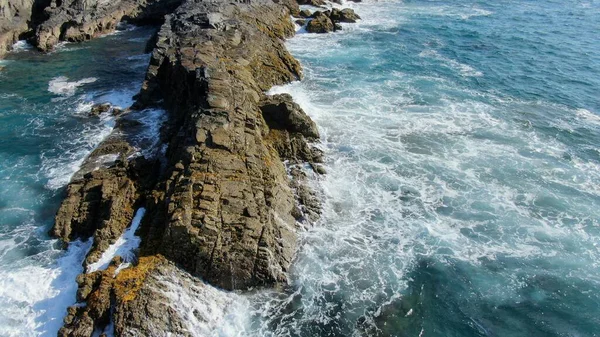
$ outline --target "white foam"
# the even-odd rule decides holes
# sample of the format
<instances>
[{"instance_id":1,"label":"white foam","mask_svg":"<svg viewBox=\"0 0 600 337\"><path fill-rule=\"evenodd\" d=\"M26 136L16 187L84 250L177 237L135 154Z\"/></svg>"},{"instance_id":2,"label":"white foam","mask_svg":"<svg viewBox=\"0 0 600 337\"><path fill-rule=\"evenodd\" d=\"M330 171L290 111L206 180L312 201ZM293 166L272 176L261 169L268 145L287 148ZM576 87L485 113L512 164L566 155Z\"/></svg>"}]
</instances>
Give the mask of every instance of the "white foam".
<instances>
[{"instance_id":1,"label":"white foam","mask_svg":"<svg viewBox=\"0 0 600 337\"><path fill-rule=\"evenodd\" d=\"M243 335L243 330L247 322L235 321L245 316L230 314L239 310L246 310L249 302L243 297L231 292L226 292L205 284L199 283L184 282L175 275L170 274L158 277L161 284L160 290L169 300L167 305L180 315L189 333L193 336L226 336Z\"/></svg>"},{"instance_id":2,"label":"white foam","mask_svg":"<svg viewBox=\"0 0 600 337\"><path fill-rule=\"evenodd\" d=\"M575 157L568 162L563 159L567 146L554 138L514 121L530 110L548 111L545 104L502 99L432 76L408 76L396 71L381 75L351 68L327 69L338 59L345 61L348 53L370 53L368 48L349 50L343 42L352 35L402 25L403 19L385 16L413 15L411 6L403 13L367 3L355 5L363 20L352 32L316 36L300 35L286 42L289 50L297 56L306 57L304 81L270 89L269 94L288 92L317 123L325 152L327 174L320 182L325 195L323 213L320 223L302 235L303 245L290 271L293 293L261 294L249 296L251 306L231 315L252 316L252 325L229 335L235 336L294 335L310 324L320 323L332 326L354 311L369 316L381 311L392 299L401 297L407 285L407 275L419 260L431 258L442 263L461 263L472 266L499 259L561 261L586 270L588 279L600 279L597 269L599 258L597 229L600 210L590 207L589 194L597 195L598 188L591 181L600 179L600 165ZM472 280L490 302L517 299L522 285L515 274L499 272L497 279ZM428 49L419 56L435 59L464 77L483 76L478 70ZM421 100L422 93L414 84L424 80L430 83L437 97ZM577 197L560 197L561 186L582 193ZM561 242L582 255L571 260L562 246ZM467 9L446 10L442 15L461 17ZM551 107L571 119L574 111L566 107ZM579 110L579 119L595 121L595 116ZM364 12L383 16L383 23L372 20ZM343 306L337 317L327 310ZM473 11L473 15L489 15L493 13ZM458 96L447 94L461 90Z\"/></svg>"},{"instance_id":3,"label":"white foam","mask_svg":"<svg viewBox=\"0 0 600 337\"><path fill-rule=\"evenodd\" d=\"M429 50L425 50L418 55L421 57L429 57L443 62L444 65L458 72L463 76L468 77L479 77L483 76L483 73L468 65L449 58L442 55L436 50L427 49Z\"/></svg>"},{"instance_id":4,"label":"white foam","mask_svg":"<svg viewBox=\"0 0 600 337\"><path fill-rule=\"evenodd\" d=\"M70 180L73 175L79 170L85 159L103 140L110 135L114 127L115 123L114 117L110 114L103 114L98 121L90 122L86 123L78 136L69 139L68 149L58 156L54 155L47 157L42 153L42 168L41 170L48 179L46 187L54 190L65 186ZM132 96L138 89L137 87L126 90L110 91L95 98L95 101L90 100L85 94L78 98L75 108L71 108L72 115L87 115L93 105L97 102L109 102L112 106L121 108L130 106L133 102Z\"/></svg>"},{"instance_id":5,"label":"white foam","mask_svg":"<svg viewBox=\"0 0 600 337\"><path fill-rule=\"evenodd\" d=\"M78 87L87 84L97 81L97 78L91 77L82 79L77 81L73 81L69 82L67 77L63 76L59 76L49 81L48 87L48 91L54 94L66 97L73 96L75 93Z\"/></svg>"},{"instance_id":6,"label":"white foam","mask_svg":"<svg viewBox=\"0 0 600 337\"><path fill-rule=\"evenodd\" d=\"M41 169L45 176L49 178L46 187L53 190L59 189L64 186L70 181L73 174L79 170L87 155L111 133L115 122L112 118L108 118L99 125L87 125L78 139L72 139L73 145L70 149L59 156L46 159L42 153L42 167Z\"/></svg>"},{"instance_id":7,"label":"white foam","mask_svg":"<svg viewBox=\"0 0 600 337\"><path fill-rule=\"evenodd\" d=\"M15 52L20 52L24 51L33 50L34 48L35 47L25 40L20 40L18 41L12 45L12 51Z\"/></svg>"},{"instance_id":8,"label":"white foam","mask_svg":"<svg viewBox=\"0 0 600 337\"><path fill-rule=\"evenodd\" d=\"M600 125L600 115L594 113L586 109L581 108L576 110L576 115L580 118L586 121L596 125Z\"/></svg>"},{"instance_id":9,"label":"white foam","mask_svg":"<svg viewBox=\"0 0 600 337\"><path fill-rule=\"evenodd\" d=\"M168 117L166 111L162 109L146 109L135 114L135 119L143 124L144 129L134 136L134 145L136 148L136 155L140 155L148 158L152 158L159 154L161 147L159 146L160 142L160 129Z\"/></svg>"},{"instance_id":10,"label":"white foam","mask_svg":"<svg viewBox=\"0 0 600 337\"><path fill-rule=\"evenodd\" d=\"M104 251L100 259L95 263L88 265L87 270L88 273L106 269L109 265L112 259L117 256L121 256L125 262L131 262L136 258L135 251L139 246L141 240L135 233L141 222L145 213L145 208L139 208L134 217L131 224L117 240L117 241L109 246L106 251Z\"/></svg>"},{"instance_id":11,"label":"white foam","mask_svg":"<svg viewBox=\"0 0 600 337\"><path fill-rule=\"evenodd\" d=\"M62 325L62 320L66 313L67 307L75 303L75 296L77 288L75 277L82 272L81 264L87 252L91 246L91 240L85 243L78 241L71 243L67 251L54 251L28 257L7 267L3 266L0 275L0 304L3 308L0 312L0 336L55 336ZM56 262L51 262L56 255L61 255Z\"/></svg>"}]
</instances>

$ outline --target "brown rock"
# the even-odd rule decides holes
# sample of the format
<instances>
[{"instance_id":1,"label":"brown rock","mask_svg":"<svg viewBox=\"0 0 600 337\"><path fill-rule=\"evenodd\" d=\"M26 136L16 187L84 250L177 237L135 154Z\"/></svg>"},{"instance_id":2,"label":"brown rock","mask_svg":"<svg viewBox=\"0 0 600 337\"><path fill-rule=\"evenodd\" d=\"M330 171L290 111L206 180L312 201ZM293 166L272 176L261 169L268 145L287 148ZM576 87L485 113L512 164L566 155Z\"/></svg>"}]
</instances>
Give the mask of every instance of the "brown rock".
<instances>
[{"instance_id":1,"label":"brown rock","mask_svg":"<svg viewBox=\"0 0 600 337\"><path fill-rule=\"evenodd\" d=\"M320 137L315 124L288 95L265 96L264 92L273 86L300 79L301 66L285 49L283 39L294 34L295 28L289 17L292 5L282 2L280 6L269 0L254 0L250 3L221 1L201 1L187 0L167 18L156 37L146 78L134 107L139 109L157 104L163 99L170 118L161 131L161 141L168 146L165 157L158 161L134 159L135 138L130 133L142 127L135 124L135 108L119 118L119 129L93 152L67 189L67 196L57 214L53 234L67 241L77 238L94 238L94 245L85 263L96 261L100 255L129 225L135 209L144 203L147 211L137 234L142 238L139 263L116 273L120 260L116 259L107 269L78 277L78 299L87 303L69 309L60 336L90 336L94 329L103 330L112 318L117 336L172 334L180 336L191 336L186 314L179 312L166 291L200 291L203 285L195 277L224 289L244 289L285 284L289 267L295 253L297 221L313 221L320 211L317 196L306 184L306 174L293 174L291 181L281 159L313 163L321 161L322 154L306 141ZM97 162L105 156L117 157L111 165L97 167ZM76 21L78 32L87 31ZM327 13L319 16L330 21Z\"/></svg>"},{"instance_id":2,"label":"brown rock","mask_svg":"<svg viewBox=\"0 0 600 337\"><path fill-rule=\"evenodd\" d=\"M142 250L148 254L159 252L191 273L217 286L228 289L245 289L252 286L268 286L283 282L295 249L295 220L292 214L296 202L279 154L264 137L268 130L258 103L264 92L273 86L297 79L300 75L300 66L285 49L282 39L295 33L288 10L265 0L259 0L250 4L219 2L184 3L165 23L160 31L140 100L148 105L159 91L172 115L172 132L167 137L169 146L169 166L180 163L185 167L184 171L166 169L173 174L156 187L157 191L166 190L166 194L155 193L157 199L149 209L149 218L154 219L147 229ZM219 13L220 21L236 29L216 29L211 27L211 13ZM241 38L233 39L235 30Z\"/></svg>"},{"instance_id":3,"label":"brown rock","mask_svg":"<svg viewBox=\"0 0 600 337\"><path fill-rule=\"evenodd\" d=\"M88 115L90 116L97 117L101 114L104 113L108 112L111 108L111 104L109 103L101 103L93 106L92 107Z\"/></svg>"},{"instance_id":4,"label":"brown rock","mask_svg":"<svg viewBox=\"0 0 600 337\"><path fill-rule=\"evenodd\" d=\"M299 12L299 16L303 18L307 18L311 17L312 14L310 10L304 9Z\"/></svg>"},{"instance_id":5,"label":"brown rock","mask_svg":"<svg viewBox=\"0 0 600 337\"><path fill-rule=\"evenodd\" d=\"M348 8L343 9L341 10L334 8L331 13L330 16L331 20L335 22L354 23L361 18L358 16L352 9Z\"/></svg>"},{"instance_id":6,"label":"brown rock","mask_svg":"<svg viewBox=\"0 0 600 337\"><path fill-rule=\"evenodd\" d=\"M35 27L34 43L39 50L46 51L52 50L59 41L81 42L114 31L117 27L118 23L125 19L131 22L161 22L163 16L173 10L180 4L182 0L136 0L132 1L122 0L115 0L99 5L98 0L66 0L64 1L52 1L52 5L46 8L43 12L47 19Z\"/></svg>"},{"instance_id":7,"label":"brown rock","mask_svg":"<svg viewBox=\"0 0 600 337\"><path fill-rule=\"evenodd\" d=\"M323 0L299 0L298 3L298 4L303 5L310 5L316 7L320 7L325 5L327 3Z\"/></svg>"},{"instance_id":8,"label":"brown rock","mask_svg":"<svg viewBox=\"0 0 600 337\"><path fill-rule=\"evenodd\" d=\"M292 97L288 94L281 94L266 97L261 103L261 110L264 118L270 128L280 129L284 129L292 132L299 133L308 138L315 139L319 138L319 133L316 125L308 115L303 111L299 105L294 102Z\"/></svg>"},{"instance_id":9,"label":"brown rock","mask_svg":"<svg viewBox=\"0 0 600 337\"><path fill-rule=\"evenodd\" d=\"M306 30L311 33L323 33L332 32L334 29L334 25L330 18L325 14L318 11L313 14L313 18L307 25Z\"/></svg>"}]
</instances>

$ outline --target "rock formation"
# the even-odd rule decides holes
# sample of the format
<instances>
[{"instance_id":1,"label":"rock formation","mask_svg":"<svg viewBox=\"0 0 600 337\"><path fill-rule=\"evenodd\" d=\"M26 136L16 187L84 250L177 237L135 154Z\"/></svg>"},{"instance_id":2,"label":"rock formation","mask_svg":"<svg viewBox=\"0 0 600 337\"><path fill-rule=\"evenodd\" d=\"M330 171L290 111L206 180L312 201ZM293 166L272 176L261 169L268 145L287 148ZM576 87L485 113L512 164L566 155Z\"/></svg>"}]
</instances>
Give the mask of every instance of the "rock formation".
<instances>
[{"instance_id":1,"label":"rock formation","mask_svg":"<svg viewBox=\"0 0 600 337\"><path fill-rule=\"evenodd\" d=\"M307 23L306 30L311 33L326 33L342 29L340 23L354 23L361 18L350 8L346 8L341 10L337 8L332 8L331 10L321 11L316 11L311 15L305 11L301 11L299 15L310 15L311 20Z\"/></svg>"},{"instance_id":2,"label":"rock formation","mask_svg":"<svg viewBox=\"0 0 600 337\"><path fill-rule=\"evenodd\" d=\"M115 273L120 262L117 258L109 268L80 276L78 300L87 302L85 306L77 305L69 309L60 336L90 336L94 330L103 329L112 321L117 335L145 334L152 329L162 329L181 335L191 335L176 312L161 313L160 298L151 280L153 276L177 270L181 277L200 284L192 275L223 289L243 289L286 284L287 271L295 254L298 223L317 220L320 206L315 193L306 186L307 173L297 165L306 163L322 174L322 153L308 143L318 140L319 134L316 125L288 95L265 96L264 92L273 86L300 79L301 65L286 51L283 40L295 33L289 12L298 11L297 5L260 0L251 3L207 2L187 0L168 16L157 34L146 79L133 107L118 117L118 130L95 150L67 188L66 196L58 212L52 234L67 242L77 238L93 238L93 246L86 259L86 265L99 261L103 251L119 237L130 223L137 208L144 206L148 210L138 233L142 238L139 263ZM164 107L170 116L161 133L161 141L168 145L164 158L146 158L133 155L135 146L128 135L135 133L135 123L124 122L130 115L156 105ZM111 107L96 106L94 112L102 113ZM148 313L153 314L151 325L142 318ZM100 159L108 156L115 159L107 163Z\"/></svg>"},{"instance_id":3,"label":"rock formation","mask_svg":"<svg viewBox=\"0 0 600 337\"><path fill-rule=\"evenodd\" d=\"M59 41L65 41L78 42L90 39L99 35L114 31L118 23L124 20L134 23L155 23L162 22L164 16L172 11L180 4L181 0L70 0L52 0L49 7L44 10L44 14L49 18L35 28L34 46L43 51L51 50Z\"/></svg>"},{"instance_id":4,"label":"rock formation","mask_svg":"<svg viewBox=\"0 0 600 337\"><path fill-rule=\"evenodd\" d=\"M339 22L354 22L358 17L352 10L301 11L296 0L209 1L188 0L0 0L0 57L17 38L30 37L39 50L48 51L60 41L83 41L114 30L120 21L162 24L149 44L152 55L143 86L132 108L123 111L104 103L92 107L89 116L112 113L117 119L115 131L92 152L67 188L50 234L67 242L78 239L94 241L84 263L86 267L96 263L111 244L115 243L131 223L137 208L146 207L146 213L137 234L142 238L137 261L130 266L116 256L107 269L79 275L78 304L69 308L60 336L89 336L113 327L116 336L162 335L167 332L183 336L193 335L181 313L168 306L162 281L173 277L190 289L201 289L206 283L228 290L283 286L287 281L287 272L295 254L298 225L317 221L320 211L319 197L308 185L309 176L323 175L322 152L313 145L320 137L315 122L287 94L268 96L264 93L274 86L301 79L301 67L285 48L283 41L296 33L290 15L308 19L308 31L325 32L334 30ZM165 108L168 117L160 132L160 145L165 145L160 155L143 157L138 151L149 145L136 138L143 127L138 118L155 108ZM303 3L324 6L324 0L311 0Z\"/></svg>"},{"instance_id":5,"label":"rock formation","mask_svg":"<svg viewBox=\"0 0 600 337\"><path fill-rule=\"evenodd\" d=\"M333 22L327 14L330 12L325 12L317 11L311 16L312 20L307 23L306 30L311 33L325 33L333 31L335 27Z\"/></svg>"},{"instance_id":6,"label":"rock formation","mask_svg":"<svg viewBox=\"0 0 600 337\"><path fill-rule=\"evenodd\" d=\"M43 13L43 9L50 4L50 0L0 0L0 58L13 47L11 46L20 39L27 37L32 34L33 30L37 23L41 22L44 18Z\"/></svg>"}]
</instances>

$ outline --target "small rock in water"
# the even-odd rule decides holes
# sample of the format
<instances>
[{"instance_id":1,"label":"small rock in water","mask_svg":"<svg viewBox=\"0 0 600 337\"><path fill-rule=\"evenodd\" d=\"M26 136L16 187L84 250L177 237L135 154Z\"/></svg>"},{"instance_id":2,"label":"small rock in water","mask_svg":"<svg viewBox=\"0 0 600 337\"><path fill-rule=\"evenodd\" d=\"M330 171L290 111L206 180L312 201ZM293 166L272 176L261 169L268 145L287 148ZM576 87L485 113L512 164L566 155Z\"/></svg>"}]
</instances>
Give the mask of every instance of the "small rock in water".
<instances>
[{"instance_id":1,"label":"small rock in water","mask_svg":"<svg viewBox=\"0 0 600 337\"><path fill-rule=\"evenodd\" d=\"M334 27L333 23L329 17L322 12L317 11L313 15L313 19L308 23L306 28L308 32L315 33L325 33L333 31Z\"/></svg>"},{"instance_id":2,"label":"small rock in water","mask_svg":"<svg viewBox=\"0 0 600 337\"><path fill-rule=\"evenodd\" d=\"M326 4L324 0L299 0L298 3L300 5L309 5L317 7L323 6Z\"/></svg>"},{"instance_id":3,"label":"small rock in water","mask_svg":"<svg viewBox=\"0 0 600 337\"><path fill-rule=\"evenodd\" d=\"M299 20L295 20L295 23L301 26L304 26L306 24L306 20L300 19Z\"/></svg>"},{"instance_id":4,"label":"small rock in water","mask_svg":"<svg viewBox=\"0 0 600 337\"><path fill-rule=\"evenodd\" d=\"M343 22L353 23L360 19L360 16L353 11L355 10L348 8L346 8L341 11L342 16L340 21Z\"/></svg>"},{"instance_id":5,"label":"small rock in water","mask_svg":"<svg viewBox=\"0 0 600 337\"><path fill-rule=\"evenodd\" d=\"M316 173L321 174L321 175L326 174L326 170L325 169L322 165L316 164L312 164L311 166Z\"/></svg>"},{"instance_id":6,"label":"small rock in water","mask_svg":"<svg viewBox=\"0 0 600 337\"><path fill-rule=\"evenodd\" d=\"M348 8L343 9L341 10L334 8L331 13L330 15L330 19L334 22L355 23L360 17L352 9Z\"/></svg>"},{"instance_id":7,"label":"small rock in water","mask_svg":"<svg viewBox=\"0 0 600 337\"><path fill-rule=\"evenodd\" d=\"M310 10L305 9L300 11L299 16L303 18L307 18L311 17L312 14Z\"/></svg>"},{"instance_id":8,"label":"small rock in water","mask_svg":"<svg viewBox=\"0 0 600 337\"><path fill-rule=\"evenodd\" d=\"M110 103L101 103L93 106L92 107L88 115L94 117L96 117L103 113L110 111L111 105Z\"/></svg>"},{"instance_id":9,"label":"small rock in water","mask_svg":"<svg viewBox=\"0 0 600 337\"><path fill-rule=\"evenodd\" d=\"M123 109L116 107L114 107L111 112L113 116L117 116L121 115L124 111Z\"/></svg>"}]
</instances>

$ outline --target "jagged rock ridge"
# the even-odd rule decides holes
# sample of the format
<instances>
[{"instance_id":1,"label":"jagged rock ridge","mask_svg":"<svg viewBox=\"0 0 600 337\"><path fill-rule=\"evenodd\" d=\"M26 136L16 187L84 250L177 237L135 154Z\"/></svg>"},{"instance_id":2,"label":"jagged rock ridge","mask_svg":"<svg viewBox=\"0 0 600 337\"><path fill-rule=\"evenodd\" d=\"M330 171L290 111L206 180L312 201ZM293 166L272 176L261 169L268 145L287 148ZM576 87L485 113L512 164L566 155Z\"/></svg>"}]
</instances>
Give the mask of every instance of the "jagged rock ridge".
<instances>
[{"instance_id":1,"label":"jagged rock ridge","mask_svg":"<svg viewBox=\"0 0 600 337\"><path fill-rule=\"evenodd\" d=\"M155 39L156 43L143 87L131 111L122 112L119 120L157 104L167 109L169 118L161 133L161 141L168 145L164 158L131 157L133 148L128 139L129 123L116 123L121 127L88 158L87 162L97 162L96 157L111 155L118 159L99 168L85 165L70 184L58 213L52 233L66 242L79 238L93 237L94 243L85 263L95 263L109 244L114 242L129 224L136 209L145 205L147 213L138 232L142 239L139 263L116 274L120 260L116 259L107 270L80 275L78 300L87 303L70 308L59 336L87 336L114 321L116 334L125 336L151 333L141 318L149 311L161 309L147 280L169 268L181 268L181 276L200 284L193 276L224 289L242 289L286 284L287 271L295 253L298 221L316 220L320 207L315 194L304 186L305 173L295 166L289 173L283 163L284 158L291 164L308 163L317 170L323 154L308 142L318 140L319 134L315 124L288 95L267 96L263 93L273 86L300 79L301 66L286 50L282 40L294 34L295 29L290 19L290 12L299 12L296 3L276 4L269 0L238 3L223 1L202 2L190 0L183 3L166 18ZM181 335L191 334L174 312L166 324L159 316L153 327Z\"/></svg>"},{"instance_id":2,"label":"jagged rock ridge","mask_svg":"<svg viewBox=\"0 0 600 337\"><path fill-rule=\"evenodd\" d=\"M298 224L315 222L321 212L319 199L306 183L308 175L323 174L321 151L314 146L319 137L317 126L287 94L268 96L264 93L274 86L301 79L301 68L282 43L296 32L289 14L315 20L319 16L335 24L359 18L353 12L334 10L320 14L301 13L296 0L255 0L244 2L185 0L75 0L69 1L53 0L39 5L24 3L17 16L0 13L17 23L16 17L31 17L26 26L12 26L11 43L27 34L41 51L48 51L60 41L83 41L114 30L120 21L163 24L152 40L152 56L142 88L131 108L123 111L104 104L93 107L89 116L111 113L117 117L116 129L86 160L67 188L51 234L67 243L76 239L92 239L93 243L84 263L85 267L99 261L104 251L120 237L132 221L136 208L145 207L147 211L138 232L142 239L137 262L129 267L117 256L107 269L83 274L78 277L78 304L69 308L60 336L91 336L113 324L116 336L156 335L168 332L185 336L194 334L186 326L185 317L170 307L165 313L163 303L168 300L160 290L160 280L169 275L195 287L202 287L204 282L228 290L280 286L287 284L287 272L295 254ZM135 118L157 107L167 109L168 118L161 131L159 144L165 144L165 150L157 157L146 158L136 153L135 135L141 130Z\"/></svg>"}]
</instances>

